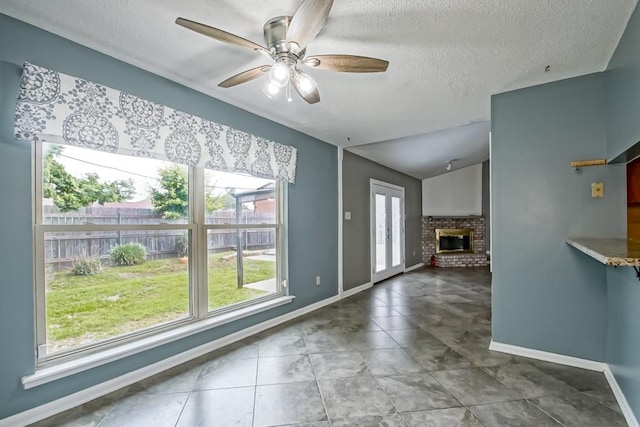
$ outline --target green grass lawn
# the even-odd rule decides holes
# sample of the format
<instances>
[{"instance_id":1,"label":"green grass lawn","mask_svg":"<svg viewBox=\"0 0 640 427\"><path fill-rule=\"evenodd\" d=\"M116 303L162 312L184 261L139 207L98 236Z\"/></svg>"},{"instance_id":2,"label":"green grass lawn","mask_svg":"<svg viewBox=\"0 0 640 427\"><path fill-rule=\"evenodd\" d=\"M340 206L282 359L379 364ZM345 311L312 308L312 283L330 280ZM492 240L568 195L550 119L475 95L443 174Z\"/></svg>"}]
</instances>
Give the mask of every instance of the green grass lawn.
<instances>
[{"instance_id":1,"label":"green grass lawn","mask_svg":"<svg viewBox=\"0 0 640 427\"><path fill-rule=\"evenodd\" d=\"M148 327L187 316L189 311L189 301L187 264L181 264L177 258L146 261L141 265L127 266L113 266L104 268L100 274L93 276L76 276L69 272L54 272L46 289L47 311L47 327L49 352L84 344ZM236 259L221 260L226 253L209 255L209 308L212 309L251 299L266 294L262 291L247 288L237 289ZM275 262L244 259L244 279L246 284L275 277Z\"/></svg>"}]
</instances>

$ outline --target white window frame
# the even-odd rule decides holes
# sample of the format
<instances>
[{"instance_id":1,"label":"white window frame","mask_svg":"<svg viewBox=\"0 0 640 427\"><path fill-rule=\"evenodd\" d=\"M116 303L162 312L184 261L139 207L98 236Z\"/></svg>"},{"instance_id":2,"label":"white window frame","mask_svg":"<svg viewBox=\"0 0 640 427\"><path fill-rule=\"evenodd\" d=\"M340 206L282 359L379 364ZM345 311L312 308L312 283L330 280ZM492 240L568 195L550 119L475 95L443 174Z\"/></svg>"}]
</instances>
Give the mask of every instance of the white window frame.
<instances>
[{"instance_id":1,"label":"white window frame","mask_svg":"<svg viewBox=\"0 0 640 427\"><path fill-rule=\"evenodd\" d=\"M34 275L35 356L37 368L43 368L77 359L119 346L126 346L156 335L160 337L170 331L183 329L196 330L199 323L213 327L225 323L233 311L252 313L249 307L287 296L286 229L285 225L286 187L282 182L275 181L276 213L275 223L255 224L205 224L205 172L203 168L188 167L189 211L187 224L170 224L162 223L150 225L139 224L131 225L98 225L92 224L72 225L44 224L42 203L43 187L43 151L42 144L36 142L33 146L33 203ZM46 323L45 260L44 234L51 232L64 232L136 230L186 230L189 234L189 312L186 317L158 325L47 355L46 350L47 327ZM210 311L208 305L208 260L207 231L216 229L236 230L241 229L274 229L276 233L276 279L277 291L272 294L255 298L215 309ZM280 301L274 301L274 306L281 305ZM174 339L182 338L181 334Z\"/></svg>"}]
</instances>

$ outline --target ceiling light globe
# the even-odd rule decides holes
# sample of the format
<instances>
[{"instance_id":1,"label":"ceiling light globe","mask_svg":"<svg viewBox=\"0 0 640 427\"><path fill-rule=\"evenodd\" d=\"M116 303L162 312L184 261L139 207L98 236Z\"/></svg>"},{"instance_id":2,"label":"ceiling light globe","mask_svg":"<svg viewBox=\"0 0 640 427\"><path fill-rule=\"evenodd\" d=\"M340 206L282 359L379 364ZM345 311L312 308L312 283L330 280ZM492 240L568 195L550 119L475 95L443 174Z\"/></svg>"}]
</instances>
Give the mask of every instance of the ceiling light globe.
<instances>
[{"instance_id":1,"label":"ceiling light globe","mask_svg":"<svg viewBox=\"0 0 640 427\"><path fill-rule=\"evenodd\" d=\"M306 96L316 89L317 83L308 75L301 72L297 72L296 77L298 86L298 90L301 92L302 96Z\"/></svg>"},{"instance_id":2,"label":"ceiling light globe","mask_svg":"<svg viewBox=\"0 0 640 427\"><path fill-rule=\"evenodd\" d=\"M284 87L288 83L291 73L289 66L282 62L279 62L272 66L269 75L269 79L271 83L279 87Z\"/></svg>"},{"instance_id":3,"label":"ceiling light globe","mask_svg":"<svg viewBox=\"0 0 640 427\"><path fill-rule=\"evenodd\" d=\"M307 78L302 78L300 81L300 88L304 93L308 93L312 91L313 89L313 85L309 79Z\"/></svg>"},{"instance_id":4,"label":"ceiling light globe","mask_svg":"<svg viewBox=\"0 0 640 427\"><path fill-rule=\"evenodd\" d=\"M266 86L264 87L263 92L269 97L276 100L280 92L281 87L280 87L276 85L271 82L268 82Z\"/></svg>"}]
</instances>

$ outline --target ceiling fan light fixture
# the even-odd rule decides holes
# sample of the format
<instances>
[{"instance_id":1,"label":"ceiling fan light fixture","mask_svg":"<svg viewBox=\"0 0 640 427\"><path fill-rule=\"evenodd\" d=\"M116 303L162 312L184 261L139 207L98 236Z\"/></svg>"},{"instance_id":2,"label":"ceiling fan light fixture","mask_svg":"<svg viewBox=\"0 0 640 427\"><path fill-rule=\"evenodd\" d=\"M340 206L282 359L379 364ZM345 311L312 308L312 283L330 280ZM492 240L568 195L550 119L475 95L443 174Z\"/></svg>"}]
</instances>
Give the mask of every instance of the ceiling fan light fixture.
<instances>
[{"instance_id":1,"label":"ceiling fan light fixture","mask_svg":"<svg viewBox=\"0 0 640 427\"><path fill-rule=\"evenodd\" d=\"M268 72L269 84L263 87L263 92L272 99L286 98L288 102L292 102L291 87L309 104L315 104L321 100L315 80L297 68L298 63L302 63L309 67L339 72L360 73L374 73L387 71L389 61L379 59L354 55L336 54L325 54L305 58L308 44L320 33L331 10L334 0L303 0L292 16L278 16L267 21L263 27L264 38L266 47L229 32L202 23L179 17L174 21L182 27L227 44L259 52L274 61L274 65L263 65L238 73L217 85L222 88L230 88L253 80Z\"/></svg>"},{"instance_id":2,"label":"ceiling fan light fixture","mask_svg":"<svg viewBox=\"0 0 640 427\"><path fill-rule=\"evenodd\" d=\"M298 85L298 88L301 93L303 97L309 94L318 87L316 81L307 74L300 71L296 70L294 77L297 81Z\"/></svg>"},{"instance_id":3,"label":"ceiling fan light fixture","mask_svg":"<svg viewBox=\"0 0 640 427\"><path fill-rule=\"evenodd\" d=\"M278 62L269 70L269 79L270 83L277 86L281 88L287 85L291 76L291 71L289 66L283 62Z\"/></svg>"}]
</instances>

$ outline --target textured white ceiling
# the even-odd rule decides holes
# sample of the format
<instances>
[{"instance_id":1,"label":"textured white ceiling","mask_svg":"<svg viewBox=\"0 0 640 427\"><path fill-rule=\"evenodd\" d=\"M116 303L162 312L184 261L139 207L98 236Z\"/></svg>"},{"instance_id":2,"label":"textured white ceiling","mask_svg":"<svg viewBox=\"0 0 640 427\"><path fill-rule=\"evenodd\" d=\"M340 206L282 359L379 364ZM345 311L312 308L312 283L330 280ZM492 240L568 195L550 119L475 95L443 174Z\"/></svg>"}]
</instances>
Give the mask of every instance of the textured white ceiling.
<instances>
[{"instance_id":1,"label":"textured white ceiling","mask_svg":"<svg viewBox=\"0 0 640 427\"><path fill-rule=\"evenodd\" d=\"M336 145L349 147L428 133L490 119L490 95L508 90L604 70L638 0L395 0L381 1L359 0L336 0L324 30L308 45L307 54L343 53L377 57L391 61L388 71L382 74L353 74L309 69L309 73L317 80L322 101L310 106L296 96L291 104L270 100L261 93L264 78L230 89L220 89L216 85L233 74L269 62L267 58L244 49L228 46L178 26L174 22L178 16L196 20L263 44L262 25L271 17L293 13L301 0L181 0L115 0L1 0L0 11L205 93L229 103ZM456 158L465 159L474 151L462 144ZM447 145L445 141L431 147L434 154ZM409 151L405 157L407 161L415 160ZM546 65L551 65L551 72L543 72ZM400 160L396 169L403 170Z\"/></svg>"}]
</instances>

